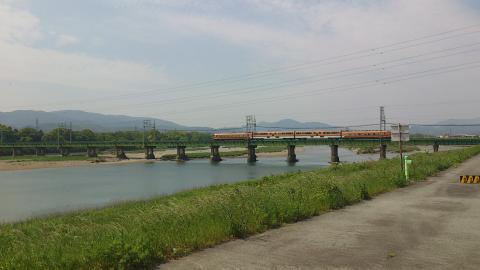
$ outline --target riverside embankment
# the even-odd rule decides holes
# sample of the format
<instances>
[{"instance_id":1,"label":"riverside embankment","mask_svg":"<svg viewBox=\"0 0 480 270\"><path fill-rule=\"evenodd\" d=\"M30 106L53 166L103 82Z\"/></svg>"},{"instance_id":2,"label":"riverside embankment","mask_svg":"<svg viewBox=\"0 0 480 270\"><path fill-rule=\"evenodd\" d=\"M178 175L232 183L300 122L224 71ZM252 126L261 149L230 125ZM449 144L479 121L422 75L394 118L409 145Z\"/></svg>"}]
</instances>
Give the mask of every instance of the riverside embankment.
<instances>
[{"instance_id":1,"label":"riverside embankment","mask_svg":"<svg viewBox=\"0 0 480 270\"><path fill-rule=\"evenodd\" d=\"M334 166L310 172L298 172L266 177L253 181L207 187L146 201L126 203L101 209L84 211L55 217L41 218L19 223L0 225L0 269L92 269L145 267L235 238L241 238L289 223L298 221L372 197L378 194L407 185L398 164L398 159ZM468 149L430 154L413 154L412 181L416 181L457 164L480 152L480 146Z\"/></svg>"},{"instance_id":2,"label":"riverside embankment","mask_svg":"<svg viewBox=\"0 0 480 270\"><path fill-rule=\"evenodd\" d=\"M416 184L379 195L372 200L365 201L300 222L288 225L243 239L236 240L203 250L159 266L159 270L222 270L226 269L249 270L294 269L340 269L344 270L367 269L372 270L395 269L450 269L477 270L480 263L478 252L478 243L480 239L480 222L480 185L459 183L459 175L480 175L480 156L476 156L459 165L430 177Z\"/></svg>"},{"instance_id":3,"label":"riverside embankment","mask_svg":"<svg viewBox=\"0 0 480 270\"><path fill-rule=\"evenodd\" d=\"M236 182L259 178L263 176L288 172L312 170L327 166L330 158L328 146L307 147L298 152L299 163L289 165L286 160L286 153L273 153L259 154L258 162L249 165L245 157L239 157L231 158L223 156L223 161L219 163L213 163L206 159L193 159L186 162L166 161L147 161L143 158L131 163L119 163L85 166L76 166L65 168L51 168L32 170L6 171L0 173L0 222L12 222L45 215L61 213L79 209L96 208L131 200L143 200L186 190L212 185ZM339 153L342 161L352 163L378 158L376 154L357 155L346 149L341 149Z\"/></svg>"}]
</instances>

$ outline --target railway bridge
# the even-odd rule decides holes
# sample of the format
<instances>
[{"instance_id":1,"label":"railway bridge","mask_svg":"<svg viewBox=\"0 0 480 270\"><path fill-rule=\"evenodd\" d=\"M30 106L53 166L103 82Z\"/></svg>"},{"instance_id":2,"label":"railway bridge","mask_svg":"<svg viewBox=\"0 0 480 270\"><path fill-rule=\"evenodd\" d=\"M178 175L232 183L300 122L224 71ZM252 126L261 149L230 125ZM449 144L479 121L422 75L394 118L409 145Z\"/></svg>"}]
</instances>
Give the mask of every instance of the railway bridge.
<instances>
[{"instance_id":1,"label":"railway bridge","mask_svg":"<svg viewBox=\"0 0 480 270\"><path fill-rule=\"evenodd\" d=\"M131 150L145 150L145 159L155 159L154 148L173 149L177 149L177 160L187 160L186 147L211 147L211 159L214 163L222 161L220 149L221 146L228 146L245 147L247 150L247 162L257 162L256 149L259 146L284 146L287 150L287 161L293 163L298 161L296 156L295 149L296 146L316 145L329 145L331 150L331 162L340 162L338 151L339 146L352 147L363 145L378 147L380 150L380 158L386 158L386 152L389 146L395 144L389 140L383 139L370 139L360 138L356 139L346 138L290 138L288 139L255 139L221 140L213 139L199 142L183 141L162 141L150 142L128 141L96 142L81 142L83 141L62 144L45 142L46 143L6 143L0 144L0 152L6 153L15 156L28 152L39 156L54 152L64 156L66 156L73 152L84 152L89 157L97 157L99 150L113 150L118 159L127 159L126 151ZM434 152L438 152L441 145L476 145L480 144L480 138L413 138L404 144L413 145L431 145Z\"/></svg>"}]
</instances>

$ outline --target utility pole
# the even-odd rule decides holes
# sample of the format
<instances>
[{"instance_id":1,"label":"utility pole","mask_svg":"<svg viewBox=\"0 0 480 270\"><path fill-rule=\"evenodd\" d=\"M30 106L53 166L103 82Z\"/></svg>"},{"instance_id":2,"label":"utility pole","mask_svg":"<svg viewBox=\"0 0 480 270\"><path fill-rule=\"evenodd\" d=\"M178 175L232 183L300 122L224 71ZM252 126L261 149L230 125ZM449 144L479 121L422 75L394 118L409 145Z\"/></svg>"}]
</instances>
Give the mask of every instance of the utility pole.
<instances>
[{"instance_id":1,"label":"utility pole","mask_svg":"<svg viewBox=\"0 0 480 270\"><path fill-rule=\"evenodd\" d=\"M256 119L254 115L247 115L246 118L246 132L249 140L252 139L253 139L253 135L256 130Z\"/></svg>"},{"instance_id":2,"label":"utility pole","mask_svg":"<svg viewBox=\"0 0 480 270\"><path fill-rule=\"evenodd\" d=\"M156 120L154 120L153 125L154 137L154 141L155 143L157 138L156 135L157 135L156 130Z\"/></svg>"},{"instance_id":3,"label":"utility pole","mask_svg":"<svg viewBox=\"0 0 480 270\"><path fill-rule=\"evenodd\" d=\"M147 128L150 129L151 129L152 125L151 120L143 120L143 145L145 148L146 140L146 132Z\"/></svg>"},{"instance_id":4,"label":"utility pole","mask_svg":"<svg viewBox=\"0 0 480 270\"><path fill-rule=\"evenodd\" d=\"M402 139L402 125L399 123L398 125L400 133L399 131L399 148L400 160L402 172L404 169L403 156Z\"/></svg>"},{"instance_id":5,"label":"utility pole","mask_svg":"<svg viewBox=\"0 0 480 270\"><path fill-rule=\"evenodd\" d=\"M58 124L57 133L57 148L60 148L60 131L61 123Z\"/></svg>"},{"instance_id":6,"label":"utility pole","mask_svg":"<svg viewBox=\"0 0 480 270\"><path fill-rule=\"evenodd\" d=\"M246 116L246 132L248 133L255 132L256 130L256 120L254 115L250 115Z\"/></svg>"},{"instance_id":7,"label":"utility pole","mask_svg":"<svg viewBox=\"0 0 480 270\"><path fill-rule=\"evenodd\" d=\"M380 106L380 130L382 131L386 130L386 122L384 106ZM383 140L383 138L381 135L380 140L380 159L386 158L386 145Z\"/></svg>"},{"instance_id":8,"label":"utility pole","mask_svg":"<svg viewBox=\"0 0 480 270\"><path fill-rule=\"evenodd\" d=\"M386 120L384 106L380 106L380 130L386 130Z\"/></svg>"}]
</instances>

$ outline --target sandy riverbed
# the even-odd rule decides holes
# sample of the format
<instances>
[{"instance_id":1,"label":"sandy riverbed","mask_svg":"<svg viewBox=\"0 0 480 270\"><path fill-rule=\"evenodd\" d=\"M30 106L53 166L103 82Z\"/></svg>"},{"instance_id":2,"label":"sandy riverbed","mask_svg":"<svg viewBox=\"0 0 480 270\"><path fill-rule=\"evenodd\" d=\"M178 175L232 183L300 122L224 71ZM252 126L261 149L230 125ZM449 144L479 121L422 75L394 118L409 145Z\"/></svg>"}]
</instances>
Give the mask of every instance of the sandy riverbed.
<instances>
[{"instance_id":1,"label":"sandy riverbed","mask_svg":"<svg viewBox=\"0 0 480 270\"><path fill-rule=\"evenodd\" d=\"M0 160L0 171L9 171L28 170L50 168L61 168L83 166L95 166L109 164L124 164L135 163L158 162L163 162L158 159L163 155L168 154L176 154L176 149L169 149L165 150L155 151L154 153L158 160L149 160L144 159L144 152L127 152L126 154L129 159L127 160L117 160L113 154L114 153L101 153L99 159L102 162L97 162L90 160L79 160L57 161L29 161L25 160L21 161L11 160ZM277 157L286 156L286 150L281 152L265 153L257 153L257 157ZM220 152L239 151L244 150L244 148L237 147L235 148L221 148ZM201 149L192 151L187 151L187 157L189 153L195 153L210 152L210 148ZM304 147L299 147L296 149L296 153L304 151Z\"/></svg>"}]
</instances>

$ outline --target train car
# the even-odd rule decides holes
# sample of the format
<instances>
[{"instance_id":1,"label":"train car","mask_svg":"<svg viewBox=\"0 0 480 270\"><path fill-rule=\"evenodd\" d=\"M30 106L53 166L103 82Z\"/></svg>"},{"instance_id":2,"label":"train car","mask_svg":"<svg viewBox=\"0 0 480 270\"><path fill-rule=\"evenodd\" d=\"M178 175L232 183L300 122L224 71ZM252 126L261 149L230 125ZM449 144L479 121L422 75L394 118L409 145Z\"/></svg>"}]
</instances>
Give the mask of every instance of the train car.
<instances>
[{"instance_id":1,"label":"train car","mask_svg":"<svg viewBox=\"0 0 480 270\"><path fill-rule=\"evenodd\" d=\"M368 130L346 131L336 131L314 130L310 131L273 131L251 132L223 133L218 133L213 135L213 139L218 140L235 140L258 139L297 139L322 138L329 138L368 139L388 139L392 136L390 131L376 130Z\"/></svg>"},{"instance_id":2,"label":"train car","mask_svg":"<svg viewBox=\"0 0 480 270\"><path fill-rule=\"evenodd\" d=\"M341 131L320 131L318 135L319 137L324 138L341 138Z\"/></svg>"},{"instance_id":3,"label":"train car","mask_svg":"<svg viewBox=\"0 0 480 270\"><path fill-rule=\"evenodd\" d=\"M283 139L306 138L340 138L340 131L325 131L317 130L315 131L276 131L254 132L253 134L253 138L266 139Z\"/></svg>"},{"instance_id":4,"label":"train car","mask_svg":"<svg viewBox=\"0 0 480 270\"><path fill-rule=\"evenodd\" d=\"M217 133L213 134L213 139L216 140L240 140L251 139L252 137L252 133L242 132L243 133L238 132L236 133Z\"/></svg>"},{"instance_id":5,"label":"train car","mask_svg":"<svg viewBox=\"0 0 480 270\"><path fill-rule=\"evenodd\" d=\"M387 139L391 138L391 133L390 131L378 130L363 130L359 131L342 131L341 133L341 137L344 138L358 139L362 138L367 139L378 139L382 138L383 139Z\"/></svg>"}]
</instances>

